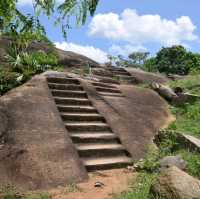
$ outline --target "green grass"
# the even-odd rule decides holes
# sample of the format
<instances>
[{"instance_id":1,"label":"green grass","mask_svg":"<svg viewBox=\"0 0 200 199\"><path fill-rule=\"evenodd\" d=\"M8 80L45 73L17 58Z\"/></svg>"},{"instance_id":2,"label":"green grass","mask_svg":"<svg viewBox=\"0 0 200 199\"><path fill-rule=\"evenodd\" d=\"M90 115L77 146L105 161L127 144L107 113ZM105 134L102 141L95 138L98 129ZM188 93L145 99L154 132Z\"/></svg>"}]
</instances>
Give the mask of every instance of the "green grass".
<instances>
[{"instance_id":1,"label":"green grass","mask_svg":"<svg viewBox=\"0 0 200 199\"><path fill-rule=\"evenodd\" d=\"M187 163L187 170L189 174L200 179L200 154L196 152L196 153L189 152L185 150L181 150L183 151L179 151L179 153L182 157Z\"/></svg>"},{"instance_id":2,"label":"green grass","mask_svg":"<svg viewBox=\"0 0 200 199\"><path fill-rule=\"evenodd\" d=\"M181 87L185 89L185 91L187 91L193 94L200 95L200 75L193 75L189 76L183 79L175 81L170 82L170 86L173 87Z\"/></svg>"},{"instance_id":3,"label":"green grass","mask_svg":"<svg viewBox=\"0 0 200 199\"><path fill-rule=\"evenodd\" d=\"M10 185L5 185L7 186L1 186L0 189L0 199L51 199L51 196L47 193L36 193L22 194L19 192L17 190L14 186Z\"/></svg>"},{"instance_id":4,"label":"green grass","mask_svg":"<svg viewBox=\"0 0 200 199\"><path fill-rule=\"evenodd\" d=\"M198 101L191 104L185 104L184 106L178 107L173 106L172 105L171 110L174 115L176 115L176 121L173 122L169 127L169 129L178 131L182 132L198 137L200 137L200 101Z\"/></svg>"},{"instance_id":5,"label":"green grass","mask_svg":"<svg viewBox=\"0 0 200 199\"><path fill-rule=\"evenodd\" d=\"M132 186L130 189L130 191L124 192L119 195L113 197L113 199L148 199L150 197L149 192L151 185L156 178L157 174L154 174L145 172L141 172L138 176L136 181Z\"/></svg>"},{"instance_id":6,"label":"green grass","mask_svg":"<svg viewBox=\"0 0 200 199\"><path fill-rule=\"evenodd\" d=\"M170 129L187 133L197 137L200 137L200 101L196 101L196 102L190 104L188 103L182 106L177 107L172 105L171 109L172 113L176 116L176 121L172 123L169 127L169 129ZM170 83L171 88L172 87L182 87L186 91L193 94L200 95L200 75L192 75L194 76L189 76L181 80L175 81Z\"/></svg>"}]
</instances>

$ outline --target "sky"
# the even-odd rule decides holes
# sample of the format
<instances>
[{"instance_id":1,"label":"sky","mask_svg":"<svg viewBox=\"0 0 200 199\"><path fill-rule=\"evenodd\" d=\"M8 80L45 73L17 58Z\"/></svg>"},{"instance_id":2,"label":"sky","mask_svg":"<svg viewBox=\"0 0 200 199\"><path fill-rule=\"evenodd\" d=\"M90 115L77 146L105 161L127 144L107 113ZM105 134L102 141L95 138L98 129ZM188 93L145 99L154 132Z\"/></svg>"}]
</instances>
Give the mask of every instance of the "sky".
<instances>
[{"instance_id":1,"label":"sky","mask_svg":"<svg viewBox=\"0 0 200 199\"><path fill-rule=\"evenodd\" d=\"M62 32L59 26L55 27L53 24L52 20L44 16L40 18L43 25L45 26L48 38L59 48L76 52L87 56L99 62L103 63L107 61L107 54L128 56L127 55L133 52L142 51L142 52L146 51L150 52L152 56L162 47L166 47L180 44L191 51L200 53L200 15L199 11L200 5L200 1L196 0L169 0L165 1L161 0L100 0L94 17L89 17L86 24L80 27L75 27L69 31L67 41L63 37ZM32 12L32 0L18 0L18 8L25 13L29 13Z\"/></svg>"}]
</instances>

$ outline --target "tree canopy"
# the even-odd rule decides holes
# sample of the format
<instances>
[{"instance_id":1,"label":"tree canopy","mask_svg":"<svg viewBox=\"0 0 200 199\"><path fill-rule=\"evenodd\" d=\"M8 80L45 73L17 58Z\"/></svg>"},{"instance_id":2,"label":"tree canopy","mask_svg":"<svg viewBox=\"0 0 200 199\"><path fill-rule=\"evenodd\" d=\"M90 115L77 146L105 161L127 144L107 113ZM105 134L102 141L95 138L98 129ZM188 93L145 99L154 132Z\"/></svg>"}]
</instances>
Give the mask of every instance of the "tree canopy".
<instances>
[{"instance_id":1,"label":"tree canopy","mask_svg":"<svg viewBox=\"0 0 200 199\"><path fill-rule=\"evenodd\" d=\"M185 75L192 71L200 69L200 54L193 53L189 51L186 50L183 46L179 45L175 45L171 47L163 47L156 55L156 56L150 59L145 62L145 68L151 71L151 70L155 71L156 70L162 73L173 74Z\"/></svg>"},{"instance_id":2,"label":"tree canopy","mask_svg":"<svg viewBox=\"0 0 200 199\"><path fill-rule=\"evenodd\" d=\"M17 9L16 5L18 0L4 0L0 2L0 33L2 34L9 30L15 29L15 31L23 31L27 28L31 29L35 28L44 31L41 27L39 17L42 12L47 16L52 16L56 12L59 14L55 20L55 24L60 24L62 29L63 34L66 38L67 30L71 28L72 22L71 18L76 17L76 25L80 25L85 23L89 13L92 17L94 14L99 0L66 0L62 3L58 4L55 0L34 0L33 3L34 12L34 16L29 16L31 15L26 16L21 12Z\"/></svg>"}]
</instances>

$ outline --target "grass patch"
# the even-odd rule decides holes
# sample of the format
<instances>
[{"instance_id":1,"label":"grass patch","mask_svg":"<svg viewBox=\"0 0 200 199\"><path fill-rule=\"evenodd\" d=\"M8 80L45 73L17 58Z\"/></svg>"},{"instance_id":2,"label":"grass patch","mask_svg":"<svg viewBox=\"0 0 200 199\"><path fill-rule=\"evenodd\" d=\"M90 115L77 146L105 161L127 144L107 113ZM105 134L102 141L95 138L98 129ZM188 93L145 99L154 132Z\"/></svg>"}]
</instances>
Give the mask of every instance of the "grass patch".
<instances>
[{"instance_id":1,"label":"grass patch","mask_svg":"<svg viewBox=\"0 0 200 199\"><path fill-rule=\"evenodd\" d=\"M171 106L171 111L176 117L176 121L172 123L169 127L169 129L187 133L197 137L200 137L200 101L197 101L193 103L187 103L182 106L176 107L178 106ZM184 88L184 90L188 92L196 95L200 95L200 75L192 75L183 79L175 81L170 82L170 86L173 87L180 87Z\"/></svg>"},{"instance_id":2,"label":"grass patch","mask_svg":"<svg viewBox=\"0 0 200 199\"><path fill-rule=\"evenodd\" d=\"M185 91L189 92L193 94L200 95L200 75L192 75L190 76L189 76L183 79L175 81L170 82L170 86L174 88L175 87L181 87L185 89Z\"/></svg>"},{"instance_id":3,"label":"grass patch","mask_svg":"<svg viewBox=\"0 0 200 199\"><path fill-rule=\"evenodd\" d=\"M176 121L173 122L169 127L169 129L187 133L197 137L200 137L200 101L198 101L192 104L186 104L180 107L171 106L171 110L174 115L176 115Z\"/></svg>"},{"instance_id":4,"label":"grass patch","mask_svg":"<svg viewBox=\"0 0 200 199\"><path fill-rule=\"evenodd\" d=\"M200 154L198 153L194 153L184 150L180 151L179 150L179 155L180 153L182 157L187 163L187 170L189 174L200 179Z\"/></svg>"},{"instance_id":5,"label":"grass patch","mask_svg":"<svg viewBox=\"0 0 200 199\"><path fill-rule=\"evenodd\" d=\"M148 199L150 197L149 192L151 185L156 178L157 176L157 174L154 174L145 172L141 172L138 176L136 181L137 182L133 184L130 189L131 189L130 191L121 193L122 194L113 197L113 199Z\"/></svg>"},{"instance_id":6,"label":"grass patch","mask_svg":"<svg viewBox=\"0 0 200 199\"><path fill-rule=\"evenodd\" d=\"M17 190L14 186L10 185L5 185L7 186L1 186L0 189L0 198L3 199L51 199L51 196L47 193L36 193L22 194L19 192Z\"/></svg>"},{"instance_id":7,"label":"grass patch","mask_svg":"<svg viewBox=\"0 0 200 199\"><path fill-rule=\"evenodd\" d=\"M82 192L83 190L77 185L73 183L68 185L67 186L65 190L66 193L78 192Z\"/></svg>"}]
</instances>

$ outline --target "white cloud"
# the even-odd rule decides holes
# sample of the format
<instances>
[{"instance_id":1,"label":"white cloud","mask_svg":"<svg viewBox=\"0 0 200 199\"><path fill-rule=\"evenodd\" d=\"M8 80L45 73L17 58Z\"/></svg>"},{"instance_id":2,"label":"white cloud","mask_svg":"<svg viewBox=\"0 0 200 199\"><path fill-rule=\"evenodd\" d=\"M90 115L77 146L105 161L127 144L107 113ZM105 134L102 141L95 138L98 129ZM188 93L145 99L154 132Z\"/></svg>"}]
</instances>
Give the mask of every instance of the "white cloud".
<instances>
[{"instance_id":1,"label":"white cloud","mask_svg":"<svg viewBox=\"0 0 200 199\"><path fill-rule=\"evenodd\" d=\"M55 42L56 47L63 50L70 51L84 55L98 62L103 63L108 61L107 54L107 53L98 48L94 48L96 47L85 45L87 46L79 45L74 43L60 42Z\"/></svg>"},{"instance_id":2,"label":"white cloud","mask_svg":"<svg viewBox=\"0 0 200 199\"><path fill-rule=\"evenodd\" d=\"M89 33L90 35L103 37L117 41L123 41L128 42L135 45L140 45L151 42L156 42L165 45L179 44L185 41L193 41L199 38L194 32L196 27L188 16L182 16L173 21L168 19L162 18L158 15L139 15L136 10L129 9L125 9L120 15L115 13L98 14L94 16L89 26Z\"/></svg>"},{"instance_id":3,"label":"white cloud","mask_svg":"<svg viewBox=\"0 0 200 199\"><path fill-rule=\"evenodd\" d=\"M113 54L121 55L126 56L133 52L136 52L141 51L143 52L148 50L143 46L139 45L134 46L136 45L130 45L128 44L123 46L115 45L116 44L112 45L109 49L109 52Z\"/></svg>"}]
</instances>

